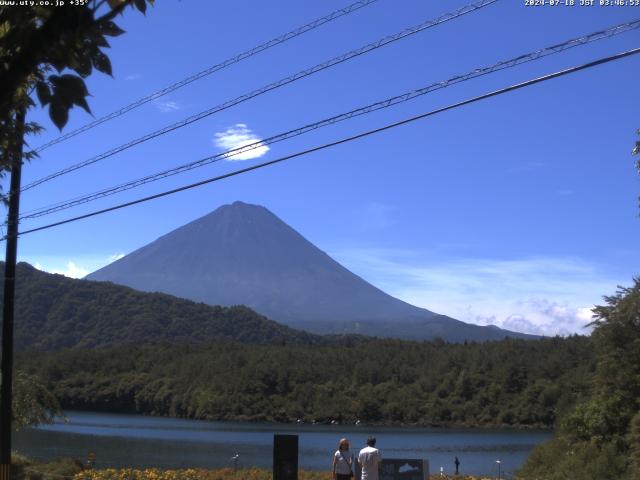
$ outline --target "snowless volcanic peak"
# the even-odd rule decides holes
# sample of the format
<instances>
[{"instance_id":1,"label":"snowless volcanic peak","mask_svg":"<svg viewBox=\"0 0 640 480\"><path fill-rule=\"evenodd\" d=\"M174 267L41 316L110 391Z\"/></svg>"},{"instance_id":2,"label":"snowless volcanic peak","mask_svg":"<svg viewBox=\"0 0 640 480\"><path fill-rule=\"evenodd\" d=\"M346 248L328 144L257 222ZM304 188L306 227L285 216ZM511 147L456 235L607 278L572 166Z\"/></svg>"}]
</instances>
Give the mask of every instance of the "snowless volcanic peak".
<instances>
[{"instance_id":1,"label":"snowless volcanic peak","mask_svg":"<svg viewBox=\"0 0 640 480\"><path fill-rule=\"evenodd\" d=\"M158 291L213 305L245 305L278 322L321 333L344 332L408 338L431 338L437 335L453 341L494 339L521 334L466 324L411 305L385 293L343 267L264 207L238 201L228 205L223 205L212 212L163 236L113 263L89 275L86 279L109 281L145 291Z\"/></svg>"}]
</instances>

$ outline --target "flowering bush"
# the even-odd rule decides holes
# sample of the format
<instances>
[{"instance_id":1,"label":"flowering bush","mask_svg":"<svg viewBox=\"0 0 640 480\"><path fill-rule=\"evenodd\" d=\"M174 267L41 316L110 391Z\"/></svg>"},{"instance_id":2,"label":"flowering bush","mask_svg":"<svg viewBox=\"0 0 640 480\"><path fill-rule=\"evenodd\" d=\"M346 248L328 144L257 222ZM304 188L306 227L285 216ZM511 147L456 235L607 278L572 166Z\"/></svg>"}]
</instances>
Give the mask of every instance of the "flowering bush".
<instances>
[{"instance_id":1,"label":"flowering bush","mask_svg":"<svg viewBox=\"0 0 640 480\"><path fill-rule=\"evenodd\" d=\"M164 470L155 468L145 469L119 469L87 470L76 474L73 480L273 480L272 472L267 469L261 469L255 468L234 470L230 468L216 469L198 469ZM332 475L328 472L299 471L298 480L332 480ZM491 480L493 479L461 476L431 476L431 480Z\"/></svg>"},{"instance_id":2,"label":"flowering bush","mask_svg":"<svg viewBox=\"0 0 640 480\"><path fill-rule=\"evenodd\" d=\"M76 474L73 480L272 480L272 471L265 469L251 468L234 470L230 468L207 470L203 469L164 470L153 468L148 469L119 469L87 470ZM299 480L332 480L329 472L317 472L299 471Z\"/></svg>"}]
</instances>

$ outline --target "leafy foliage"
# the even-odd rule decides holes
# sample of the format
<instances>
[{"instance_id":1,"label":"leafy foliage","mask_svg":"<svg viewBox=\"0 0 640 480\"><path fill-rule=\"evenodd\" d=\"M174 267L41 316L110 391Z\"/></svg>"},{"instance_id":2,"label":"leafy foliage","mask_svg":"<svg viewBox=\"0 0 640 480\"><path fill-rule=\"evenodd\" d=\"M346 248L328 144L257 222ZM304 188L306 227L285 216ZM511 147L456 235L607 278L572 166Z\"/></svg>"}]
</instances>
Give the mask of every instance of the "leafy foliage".
<instances>
[{"instance_id":1,"label":"leafy foliage","mask_svg":"<svg viewBox=\"0 0 640 480\"><path fill-rule=\"evenodd\" d=\"M43 462L28 458L13 451L11 458L11 479L16 480L39 480L55 478L61 479L63 478L72 479L75 475L85 471L85 467L81 461L77 459L67 458L60 458L47 462Z\"/></svg>"},{"instance_id":2,"label":"leafy foliage","mask_svg":"<svg viewBox=\"0 0 640 480\"><path fill-rule=\"evenodd\" d=\"M640 155L640 138L636 141L635 147L632 152L633 155ZM637 172L640 174L640 159L638 159L635 164ZM637 133L639 137L640 137L640 129L638 129L636 133Z\"/></svg>"},{"instance_id":3,"label":"leafy foliage","mask_svg":"<svg viewBox=\"0 0 640 480\"><path fill-rule=\"evenodd\" d=\"M35 376L19 371L14 376L12 405L13 411L13 427L17 430L27 426L32 426L47 423L52 423L54 416L62 416L62 410L58 401L44 385Z\"/></svg>"},{"instance_id":4,"label":"leafy foliage","mask_svg":"<svg viewBox=\"0 0 640 480\"><path fill-rule=\"evenodd\" d=\"M597 352L597 368L591 396L562 419L556 437L551 443L538 448L528 460L521 472L523 478L556 480L568 478L595 479L636 480L640 477L640 279L635 279L633 288L622 288L613 296L605 297L606 305L597 307L594 311L596 318L592 339Z\"/></svg>"},{"instance_id":5,"label":"leafy foliage","mask_svg":"<svg viewBox=\"0 0 640 480\"><path fill-rule=\"evenodd\" d=\"M94 68L111 76L111 65L108 57L101 49L110 47L106 37L115 37L125 32L114 23L114 18L130 4L145 14L147 1L152 4L154 0L111 0L107 11L102 14L98 12L104 2L93 1L70 8L57 8L53 6L33 6L26 8L7 7L0 9L0 73L5 83L0 94L0 110L8 114L24 94L25 89L35 88L38 98L43 106L49 105L49 113L54 124L61 129L66 123L69 109L75 104L90 112L86 99L88 93L83 79L89 76ZM46 75L53 69L60 73L68 69L76 74Z\"/></svg>"},{"instance_id":6,"label":"leafy foliage","mask_svg":"<svg viewBox=\"0 0 640 480\"><path fill-rule=\"evenodd\" d=\"M640 480L640 278L636 278L632 288L620 288L616 294L605 298L606 305L597 307L594 311L595 315L593 341L597 351L597 374L594 378L593 394L562 419L555 439L535 449L520 472L520 478L536 480L563 480L567 478L593 479ZM640 139L631 153L640 156ZM636 160L636 168L640 174L640 160Z\"/></svg>"},{"instance_id":7,"label":"leafy foliage","mask_svg":"<svg viewBox=\"0 0 640 480\"><path fill-rule=\"evenodd\" d=\"M216 420L292 422L297 420L325 422L329 421L433 425L551 427L559 413L565 412L586 392L595 367L589 338L554 338L535 341L507 340L500 342L457 344L407 342L398 340L373 340L352 342L350 338L331 344L287 344L255 345L221 342L197 345L124 346L91 350L70 349L58 352L24 353L17 359L22 368L38 377L58 397L65 408L111 411Z\"/></svg>"},{"instance_id":8,"label":"leafy foliage","mask_svg":"<svg viewBox=\"0 0 640 480\"><path fill-rule=\"evenodd\" d=\"M35 106L32 97L34 93L43 107L48 106L51 120L61 130L67 122L70 109L76 105L91 113L86 97L90 94L83 80L95 69L110 76L112 72L110 60L102 49L110 47L106 37L113 37L125 33L113 22L114 18L130 5L145 13L147 2L152 4L155 0L111 0L105 1L90 0L81 5L62 7L38 4L20 7L10 6L0 7L0 76L2 83L0 90L0 178L14 165L37 156L36 151L28 151L20 157L15 145L27 147L26 137L41 131L42 126L28 121L24 126L21 113Z\"/></svg>"},{"instance_id":9,"label":"leafy foliage","mask_svg":"<svg viewBox=\"0 0 640 480\"><path fill-rule=\"evenodd\" d=\"M92 470L76 474L74 479L79 480L199 480L273 480L273 470L254 468L233 470L229 468L215 469L198 469L164 470L153 468L143 469L116 469ZM297 475L300 480L330 480L332 475L328 472L316 472L300 470Z\"/></svg>"}]
</instances>

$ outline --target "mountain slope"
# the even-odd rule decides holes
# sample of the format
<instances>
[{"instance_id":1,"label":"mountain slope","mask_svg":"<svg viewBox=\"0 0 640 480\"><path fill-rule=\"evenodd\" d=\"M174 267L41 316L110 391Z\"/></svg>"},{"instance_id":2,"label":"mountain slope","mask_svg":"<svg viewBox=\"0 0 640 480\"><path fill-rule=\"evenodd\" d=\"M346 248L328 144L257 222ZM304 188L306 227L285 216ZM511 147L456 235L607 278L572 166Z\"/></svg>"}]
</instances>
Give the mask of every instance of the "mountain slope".
<instances>
[{"instance_id":1,"label":"mountain slope","mask_svg":"<svg viewBox=\"0 0 640 480\"><path fill-rule=\"evenodd\" d=\"M232 205L223 206L208 215L175 230L144 247L86 277L92 280L106 280L146 291L161 291L207 303L224 305L245 304L270 317L286 323L333 319L345 321L386 319L396 317L418 317L433 316L431 312L413 306L392 297L369 284L340 265L263 207L236 202Z\"/></svg>"},{"instance_id":2,"label":"mountain slope","mask_svg":"<svg viewBox=\"0 0 640 480\"><path fill-rule=\"evenodd\" d=\"M17 265L16 283L15 342L16 349L56 350L75 347L88 348L113 345L151 343L201 343L216 340L230 340L248 343L316 343L319 338L306 332L297 331L272 321L243 306L228 308L205 305L159 293L144 293L119 285L71 279L63 276L41 272L25 262ZM0 272L4 271L4 263L0 262ZM3 282L0 276L0 289Z\"/></svg>"},{"instance_id":3,"label":"mountain slope","mask_svg":"<svg viewBox=\"0 0 640 480\"><path fill-rule=\"evenodd\" d=\"M427 339L439 336L451 341L500 339L506 335L517 336L521 334L465 324L414 306L388 295L346 269L308 241L264 207L237 202L221 207L209 214L171 232L115 262L89 275L87 279L113 282L144 291L158 291L214 305L245 305L279 322L317 332L355 332L381 336Z\"/></svg>"}]
</instances>

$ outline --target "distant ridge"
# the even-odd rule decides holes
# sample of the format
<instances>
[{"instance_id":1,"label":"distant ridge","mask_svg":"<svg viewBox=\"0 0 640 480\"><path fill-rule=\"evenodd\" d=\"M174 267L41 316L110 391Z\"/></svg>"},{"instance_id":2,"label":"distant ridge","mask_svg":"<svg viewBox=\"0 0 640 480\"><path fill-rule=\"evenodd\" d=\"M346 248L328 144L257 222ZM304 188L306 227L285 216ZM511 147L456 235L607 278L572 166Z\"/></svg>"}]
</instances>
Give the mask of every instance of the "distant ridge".
<instances>
[{"instance_id":1,"label":"distant ridge","mask_svg":"<svg viewBox=\"0 0 640 480\"><path fill-rule=\"evenodd\" d=\"M496 340L506 337L535 338L525 334L467 324L406 303L385 293L343 267L264 207L238 202L225 205L206 215L165 235L86 277L90 280L109 281L144 291L157 291L214 305L245 305L281 323L319 333L356 333L414 339L431 339L437 337L450 341Z\"/></svg>"},{"instance_id":2,"label":"distant ridge","mask_svg":"<svg viewBox=\"0 0 640 480\"><path fill-rule=\"evenodd\" d=\"M32 350L49 351L67 348L93 348L120 345L133 345L154 343L195 344L216 341L231 341L244 343L313 344L323 340L318 336L284 326L269 320L244 306L228 307L215 307L159 293L144 293L124 286L73 279L60 275L43 272L26 263L18 263L16 275L15 344L17 350ZM4 263L0 261L0 273L4 272ZM4 277L0 275L0 288Z\"/></svg>"}]
</instances>

